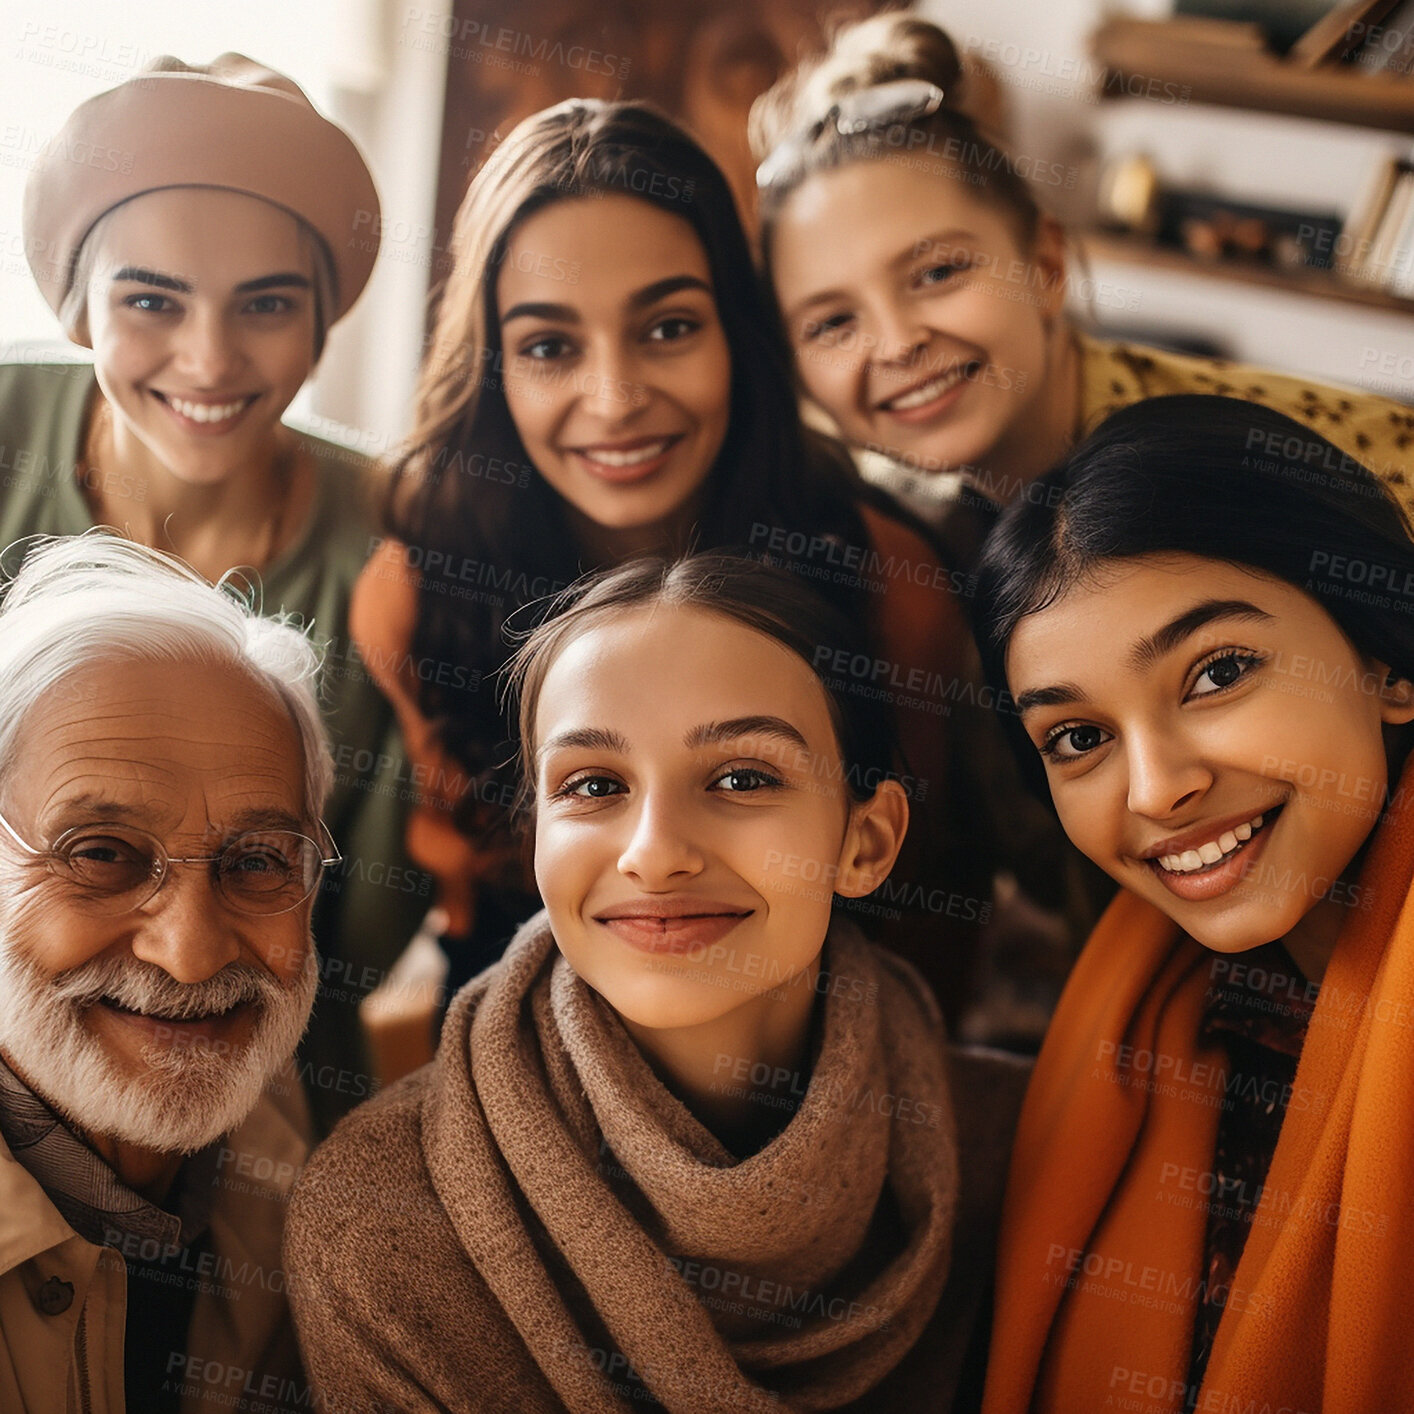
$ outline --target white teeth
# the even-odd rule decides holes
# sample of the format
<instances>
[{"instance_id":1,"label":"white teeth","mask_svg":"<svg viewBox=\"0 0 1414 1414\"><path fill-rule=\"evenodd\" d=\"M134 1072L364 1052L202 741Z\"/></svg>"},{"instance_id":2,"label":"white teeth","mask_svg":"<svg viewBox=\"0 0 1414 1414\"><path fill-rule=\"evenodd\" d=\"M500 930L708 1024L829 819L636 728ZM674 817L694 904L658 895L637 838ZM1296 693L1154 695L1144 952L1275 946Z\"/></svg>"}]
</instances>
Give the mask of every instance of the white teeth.
<instances>
[{"instance_id":1,"label":"white teeth","mask_svg":"<svg viewBox=\"0 0 1414 1414\"><path fill-rule=\"evenodd\" d=\"M1260 829L1265 818L1259 814L1253 820L1223 832L1214 840L1178 853L1161 856L1155 861L1166 871L1172 873L1190 873L1217 863L1251 838L1255 831Z\"/></svg>"},{"instance_id":2,"label":"white teeth","mask_svg":"<svg viewBox=\"0 0 1414 1414\"><path fill-rule=\"evenodd\" d=\"M201 423L214 423L232 419L248 405L246 399L220 405L192 402L169 395L166 400L173 409L186 418Z\"/></svg>"},{"instance_id":3,"label":"white teeth","mask_svg":"<svg viewBox=\"0 0 1414 1414\"><path fill-rule=\"evenodd\" d=\"M960 366L949 373L931 381L912 391L890 400L884 406L893 411L908 410L925 404L936 399L964 377L965 367Z\"/></svg>"},{"instance_id":4,"label":"white teeth","mask_svg":"<svg viewBox=\"0 0 1414 1414\"><path fill-rule=\"evenodd\" d=\"M594 448L584 449L582 455L595 462L611 467L626 467L644 463L662 454L670 446L671 439L664 439L632 450L624 451L612 450L608 448Z\"/></svg>"}]
</instances>

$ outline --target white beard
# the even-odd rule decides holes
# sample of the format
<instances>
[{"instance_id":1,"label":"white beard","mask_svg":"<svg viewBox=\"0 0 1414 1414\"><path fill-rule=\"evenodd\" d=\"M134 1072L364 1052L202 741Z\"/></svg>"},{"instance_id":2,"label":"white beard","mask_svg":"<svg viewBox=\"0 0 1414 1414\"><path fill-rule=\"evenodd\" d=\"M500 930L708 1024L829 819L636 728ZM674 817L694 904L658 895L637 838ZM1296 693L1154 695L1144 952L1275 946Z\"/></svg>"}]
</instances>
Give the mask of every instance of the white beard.
<instances>
[{"instance_id":1,"label":"white beard","mask_svg":"<svg viewBox=\"0 0 1414 1414\"><path fill-rule=\"evenodd\" d=\"M318 965L311 942L301 974L288 988L253 963L232 963L204 983L180 984L161 968L133 957L97 959L58 975L47 974L0 940L0 1046L26 1085L81 1131L164 1153L193 1153L229 1133L252 1111L266 1085L291 1057L308 1021L318 982ZM226 1011L241 1001L253 1001L259 1011L248 1039L236 1048L202 1039L147 1043L141 1050L142 1073L117 1061L84 1021L87 1010L103 996L129 1009L177 1020Z\"/></svg>"}]
</instances>

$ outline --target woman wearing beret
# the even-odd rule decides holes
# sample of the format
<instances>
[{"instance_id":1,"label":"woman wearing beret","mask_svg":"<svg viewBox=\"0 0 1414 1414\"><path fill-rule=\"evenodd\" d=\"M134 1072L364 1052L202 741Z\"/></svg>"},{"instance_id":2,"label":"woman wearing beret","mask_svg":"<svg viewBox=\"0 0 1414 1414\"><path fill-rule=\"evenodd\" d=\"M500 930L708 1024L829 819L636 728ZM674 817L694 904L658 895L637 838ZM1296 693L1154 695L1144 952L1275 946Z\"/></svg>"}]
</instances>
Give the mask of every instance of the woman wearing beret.
<instances>
[{"instance_id":1,"label":"woman wearing beret","mask_svg":"<svg viewBox=\"0 0 1414 1414\"><path fill-rule=\"evenodd\" d=\"M35 278L71 340L93 350L93 362L0 367L0 546L34 534L74 534L101 523L182 557L213 580L238 567L257 587L266 613L291 615L328 646L322 693L340 770L327 818L347 863L327 886L314 920L326 979L354 980L322 995L300 1068L316 1119L325 1124L370 1091L357 1028L356 992L397 954L426 909L427 897L370 881L414 877L401 862L400 748L392 716L346 636L348 595L371 546L373 470L365 460L284 426L282 415L316 365L328 328L350 308L372 272L377 244L355 236L380 209L372 176L349 136L318 113L291 79L230 53L201 68L164 57L138 77L81 105L43 155L25 190L25 244ZM125 155L112 172L73 162L68 154L91 140Z\"/></svg>"}]
</instances>

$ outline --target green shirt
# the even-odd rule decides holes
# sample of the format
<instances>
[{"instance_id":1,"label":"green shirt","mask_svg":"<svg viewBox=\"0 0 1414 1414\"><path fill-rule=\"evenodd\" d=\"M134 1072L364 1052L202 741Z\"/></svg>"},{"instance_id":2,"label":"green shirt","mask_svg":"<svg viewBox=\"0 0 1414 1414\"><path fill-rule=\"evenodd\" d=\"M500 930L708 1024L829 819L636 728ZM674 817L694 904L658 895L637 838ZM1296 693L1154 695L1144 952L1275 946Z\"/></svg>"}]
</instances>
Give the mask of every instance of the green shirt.
<instances>
[{"instance_id":1,"label":"green shirt","mask_svg":"<svg viewBox=\"0 0 1414 1414\"><path fill-rule=\"evenodd\" d=\"M348 605L354 582L378 538L373 511L378 481L369 460L322 440L298 434L317 467L317 484L308 520L295 541L257 578L262 613L289 615L325 648L320 694L334 755L336 780L324 817L345 861L330 871L314 915L321 965L321 990L298 1064L318 1126L322 1129L374 1089L358 1023L357 1004L381 979L417 928L431 901L431 879L410 864L404 850L404 816L414 790L391 709L373 684L347 632ZM96 384L91 364L0 364L0 548L28 536L81 534L95 524L76 477L86 415ZM12 552L2 556L7 573L18 568L19 556Z\"/></svg>"}]
</instances>

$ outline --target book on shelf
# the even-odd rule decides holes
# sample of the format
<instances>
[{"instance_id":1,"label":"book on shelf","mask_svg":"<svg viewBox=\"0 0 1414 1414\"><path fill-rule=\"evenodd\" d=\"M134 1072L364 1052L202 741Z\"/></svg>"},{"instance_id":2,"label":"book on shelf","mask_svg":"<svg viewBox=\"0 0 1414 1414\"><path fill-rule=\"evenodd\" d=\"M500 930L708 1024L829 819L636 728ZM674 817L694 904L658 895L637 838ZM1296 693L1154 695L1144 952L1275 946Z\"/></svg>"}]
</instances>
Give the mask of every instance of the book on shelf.
<instances>
[{"instance_id":1,"label":"book on shelf","mask_svg":"<svg viewBox=\"0 0 1414 1414\"><path fill-rule=\"evenodd\" d=\"M1294 43L1287 54L1287 61L1301 69L1314 69L1327 64L1342 61L1361 48L1367 41L1373 29L1400 4L1400 0L1352 0L1337 6L1321 18Z\"/></svg>"},{"instance_id":2,"label":"book on shelf","mask_svg":"<svg viewBox=\"0 0 1414 1414\"><path fill-rule=\"evenodd\" d=\"M1388 205L1400 172L1400 159L1393 155L1385 155L1378 160L1372 168L1363 187L1353 202L1336 246L1336 265L1339 272L1352 279L1360 279L1360 269L1369 253L1377 227Z\"/></svg>"},{"instance_id":3,"label":"book on shelf","mask_svg":"<svg viewBox=\"0 0 1414 1414\"><path fill-rule=\"evenodd\" d=\"M1369 23L1363 29L1361 46L1353 56L1352 62L1355 68L1366 74L1382 74L1393 77L1409 77L1414 74L1414 0L1404 0L1378 23Z\"/></svg>"},{"instance_id":4,"label":"book on shelf","mask_svg":"<svg viewBox=\"0 0 1414 1414\"><path fill-rule=\"evenodd\" d=\"M1414 196L1412 196L1398 230L1394 233L1384 285L1391 293L1405 297L1414 296ZM1414 172L1407 174L1407 179L1414 190Z\"/></svg>"},{"instance_id":5,"label":"book on shelf","mask_svg":"<svg viewBox=\"0 0 1414 1414\"><path fill-rule=\"evenodd\" d=\"M1414 168L1407 162L1400 162L1398 174L1388 201L1370 240L1367 253L1354 272L1357 279L1378 288L1389 288L1397 266L1400 239L1414 204Z\"/></svg>"}]
</instances>

